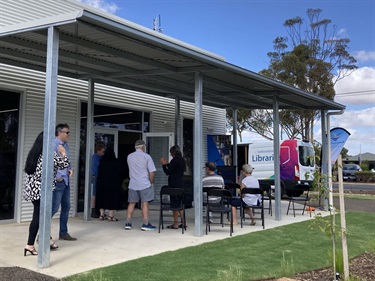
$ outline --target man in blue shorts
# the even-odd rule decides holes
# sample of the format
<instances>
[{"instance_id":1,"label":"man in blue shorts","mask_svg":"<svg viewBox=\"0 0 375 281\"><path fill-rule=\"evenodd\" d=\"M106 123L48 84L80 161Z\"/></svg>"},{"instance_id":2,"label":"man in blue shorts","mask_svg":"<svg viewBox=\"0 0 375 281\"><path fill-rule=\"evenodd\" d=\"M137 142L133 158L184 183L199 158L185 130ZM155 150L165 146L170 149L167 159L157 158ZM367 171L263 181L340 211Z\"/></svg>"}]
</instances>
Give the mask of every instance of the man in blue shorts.
<instances>
[{"instance_id":1,"label":"man in blue shorts","mask_svg":"<svg viewBox=\"0 0 375 281\"><path fill-rule=\"evenodd\" d=\"M149 221L149 201L154 200L154 188L153 186L156 168L150 155L145 152L146 148L146 143L142 140L137 140L135 143L135 147L136 151L128 155L127 161L129 168L129 174L130 180L129 184L128 199L127 220L125 226L125 230L131 230L132 226L131 219L135 208L135 204L141 200L143 222L141 230L145 231L157 229Z\"/></svg>"}]
</instances>

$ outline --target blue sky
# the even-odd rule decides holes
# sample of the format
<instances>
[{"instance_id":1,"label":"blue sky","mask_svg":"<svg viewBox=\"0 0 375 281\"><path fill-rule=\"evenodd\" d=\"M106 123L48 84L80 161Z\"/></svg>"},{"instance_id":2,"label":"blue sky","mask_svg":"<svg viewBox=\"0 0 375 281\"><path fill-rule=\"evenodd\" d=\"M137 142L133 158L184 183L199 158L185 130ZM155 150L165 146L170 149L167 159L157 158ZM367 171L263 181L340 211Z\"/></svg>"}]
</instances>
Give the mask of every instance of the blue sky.
<instances>
[{"instance_id":1,"label":"blue sky","mask_svg":"<svg viewBox=\"0 0 375 281\"><path fill-rule=\"evenodd\" d=\"M80 0L82 2L101 9L148 28L153 29L153 19L160 15L163 33L221 56L229 62L255 72L267 67L269 63L267 52L272 51L272 41L278 36L288 36L282 23L287 19L299 16L305 19L307 8L322 9L321 19L330 19L337 28L337 35L351 39L348 50L357 60L358 70L336 84L336 101L347 106L345 113L340 116L334 116L331 120L331 127L341 126L348 130L351 134L345 146L349 151L350 155L367 152L375 153L375 0L330 0L318 1L292 0L288 1L276 0L176 0L172 1L152 0L148 1L136 0ZM320 141L320 120L315 128L315 138ZM254 136L250 134L244 134L245 141L250 141Z\"/></svg>"}]
</instances>

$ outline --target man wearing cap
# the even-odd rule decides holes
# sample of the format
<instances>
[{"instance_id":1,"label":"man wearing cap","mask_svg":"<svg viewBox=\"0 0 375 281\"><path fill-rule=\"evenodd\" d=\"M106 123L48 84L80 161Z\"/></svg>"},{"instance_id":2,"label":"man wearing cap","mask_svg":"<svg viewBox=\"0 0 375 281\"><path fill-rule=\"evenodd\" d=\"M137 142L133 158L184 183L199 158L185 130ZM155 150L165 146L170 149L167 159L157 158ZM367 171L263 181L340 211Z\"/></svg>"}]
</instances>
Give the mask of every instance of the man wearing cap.
<instances>
[{"instance_id":1,"label":"man wearing cap","mask_svg":"<svg viewBox=\"0 0 375 281\"><path fill-rule=\"evenodd\" d=\"M225 186L223 177L221 175L217 175L215 172L217 168L214 162L206 162L205 165L206 175L203 177L202 184L203 187L216 188L222 188L222 190ZM210 196L209 195L208 200L210 204L220 203L221 199L221 197L215 196ZM207 196L205 192L203 194L203 201L205 204L207 200L206 198ZM212 220L212 214L210 211L209 215L209 219Z\"/></svg>"},{"instance_id":2,"label":"man wearing cap","mask_svg":"<svg viewBox=\"0 0 375 281\"><path fill-rule=\"evenodd\" d=\"M129 184L128 199L127 220L125 226L125 230L131 230L132 226L131 219L135 208L135 204L141 199L143 223L141 227L143 231L153 230L157 229L149 221L149 201L154 200L154 188L153 186L156 168L150 155L145 152L146 146L145 142L142 140L137 140L135 143L135 147L136 151L128 155L127 160L129 168L129 174L130 180Z\"/></svg>"},{"instance_id":3,"label":"man wearing cap","mask_svg":"<svg viewBox=\"0 0 375 281\"><path fill-rule=\"evenodd\" d=\"M259 188L259 181L253 175L252 177L252 172L254 168L249 164L243 164L241 172L244 177L242 180L241 187L240 185L241 190L244 188ZM246 195L242 198L238 198L238 200L234 199L232 201L233 224L237 224L236 209L238 207L240 207L241 202L240 200L242 199L246 205L250 206L253 205L259 205L261 198L262 197L258 194L244 194ZM251 208L244 208L245 212L248 214L251 219L251 225L255 225L256 223Z\"/></svg>"},{"instance_id":4,"label":"man wearing cap","mask_svg":"<svg viewBox=\"0 0 375 281\"><path fill-rule=\"evenodd\" d=\"M206 174L203 178L203 181L202 186L204 187L217 188L221 188L223 189L225 187L224 180L222 176L215 173L216 169L216 165L212 162L208 162L205 164ZM220 203L221 197L211 196L208 199L210 203Z\"/></svg>"}]
</instances>

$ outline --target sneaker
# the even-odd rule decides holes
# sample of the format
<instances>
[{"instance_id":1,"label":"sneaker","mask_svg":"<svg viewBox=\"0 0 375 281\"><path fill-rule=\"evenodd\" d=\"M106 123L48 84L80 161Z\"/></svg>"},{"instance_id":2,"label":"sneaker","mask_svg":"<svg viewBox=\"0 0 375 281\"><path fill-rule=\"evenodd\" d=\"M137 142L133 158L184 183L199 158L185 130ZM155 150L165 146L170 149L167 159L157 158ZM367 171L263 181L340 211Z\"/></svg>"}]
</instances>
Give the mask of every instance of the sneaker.
<instances>
[{"instance_id":1,"label":"sneaker","mask_svg":"<svg viewBox=\"0 0 375 281\"><path fill-rule=\"evenodd\" d=\"M76 239L78 238L71 237L68 232L66 235L62 236L59 237L59 240L74 241L78 240Z\"/></svg>"},{"instance_id":2,"label":"sneaker","mask_svg":"<svg viewBox=\"0 0 375 281\"><path fill-rule=\"evenodd\" d=\"M125 230L131 230L132 228L132 224L130 223L126 223L125 226Z\"/></svg>"},{"instance_id":3,"label":"sneaker","mask_svg":"<svg viewBox=\"0 0 375 281\"><path fill-rule=\"evenodd\" d=\"M152 230L156 230L156 227L152 225L149 223L147 225L145 224L142 225L141 230L146 231Z\"/></svg>"}]
</instances>

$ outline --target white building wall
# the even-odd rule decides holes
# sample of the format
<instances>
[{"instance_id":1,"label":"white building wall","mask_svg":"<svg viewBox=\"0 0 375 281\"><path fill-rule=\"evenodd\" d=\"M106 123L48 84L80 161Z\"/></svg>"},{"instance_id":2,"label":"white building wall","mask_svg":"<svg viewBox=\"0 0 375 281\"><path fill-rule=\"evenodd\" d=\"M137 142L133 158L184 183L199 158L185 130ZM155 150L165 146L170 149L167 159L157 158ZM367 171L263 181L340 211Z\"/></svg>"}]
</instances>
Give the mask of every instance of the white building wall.
<instances>
[{"instance_id":1,"label":"white building wall","mask_svg":"<svg viewBox=\"0 0 375 281\"><path fill-rule=\"evenodd\" d=\"M17 91L24 89L26 102L21 110L25 114L24 124L20 124L24 129L20 136L25 145L19 149L21 156L21 164L17 169L19 186L17 194L18 212L15 217L18 222L29 221L32 215L32 204L21 199L24 177L23 168L28 153L37 135L43 130L44 114L44 108L45 74L40 72L28 70L21 68L0 64L0 87L9 90L13 88ZM174 99L155 96L97 84L95 88L95 103L145 111L151 113L151 132L174 132L175 104ZM74 170L78 167L80 118L79 113L80 101L87 101L87 82L63 77L59 77L58 86L56 123L69 123L71 133L69 142L70 156ZM202 162L207 160L206 134L225 134L225 110L212 107L203 106L203 149ZM71 184L71 215L76 215L77 197L76 186L78 173L74 172L74 179ZM186 102L181 102L181 116L185 118L194 119L194 104Z\"/></svg>"}]
</instances>

